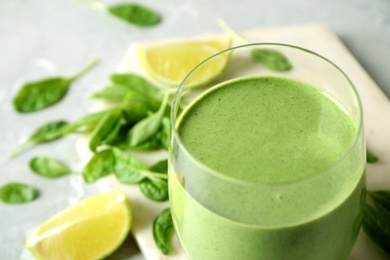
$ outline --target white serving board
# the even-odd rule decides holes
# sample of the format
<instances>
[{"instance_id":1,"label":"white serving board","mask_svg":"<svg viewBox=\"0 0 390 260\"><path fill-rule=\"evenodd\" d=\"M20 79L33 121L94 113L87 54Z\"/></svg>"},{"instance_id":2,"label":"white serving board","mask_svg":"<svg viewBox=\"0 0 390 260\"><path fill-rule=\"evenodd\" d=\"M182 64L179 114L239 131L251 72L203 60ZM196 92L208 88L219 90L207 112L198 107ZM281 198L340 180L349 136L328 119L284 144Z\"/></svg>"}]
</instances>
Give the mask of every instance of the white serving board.
<instances>
[{"instance_id":1,"label":"white serving board","mask_svg":"<svg viewBox=\"0 0 390 260\"><path fill-rule=\"evenodd\" d=\"M363 104L366 138L369 149L381 158L378 164L368 164L367 169L367 183L368 189L390 189L390 101L338 38L329 28L323 25L313 24L315 25L305 25L253 30L241 34L251 42L267 42L284 43L298 46L309 49L326 57L338 65L351 79L361 96ZM142 195L137 186L119 184L113 176L108 177L98 181L97 185L104 191L115 189L123 190L128 196L132 206L133 214L133 223L132 232L145 258L149 260L164 259L186 259L175 237L174 242L174 254L168 257L161 254L155 246L152 235L152 224L155 217L165 208L169 206L168 202L162 203L150 201ZM390 259L380 250L361 232L354 248L348 260L375 260ZM145 42L143 43L133 43L125 54L117 69L117 72L133 72L149 78L140 64L138 56L137 48L144 44L153 44L157 42ZM165 150L151 153L147 152L133 154L149 165L167 156ZM89 159L92 153L88 150L87 137L78 140L76 146L81 158L86 163ZM172 41L168 39L163 41ZM177 41L182 39L173 39Z\"/></svg>"}]
</instances>

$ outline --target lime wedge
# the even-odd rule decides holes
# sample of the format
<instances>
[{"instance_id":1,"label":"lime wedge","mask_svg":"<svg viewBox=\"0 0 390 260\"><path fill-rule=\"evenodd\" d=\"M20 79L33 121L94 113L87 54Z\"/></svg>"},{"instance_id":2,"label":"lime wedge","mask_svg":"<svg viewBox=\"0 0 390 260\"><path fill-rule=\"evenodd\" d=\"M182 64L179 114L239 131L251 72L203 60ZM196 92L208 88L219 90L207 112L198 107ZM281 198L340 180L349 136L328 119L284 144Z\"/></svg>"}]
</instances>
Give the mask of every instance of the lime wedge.
<instances>
[{"instance_id":1,"label":"lime wedge","mask_svg":"<svg viewBox=\"0 0 390 260\"><path fill-rule=\"evenodd\" d=\"M41 225L29 235L26 241L26 246L34 255L38 259L80 259L84 260L95 259L101 259L109 255L117 249L123 242L128 235L131 225L132 216L129 202L125 194L118 191L112 191L99 194L86 199L54 216Z\"/></svg>"},{"instance_id":2,"label":"lime wedge","mask_svg":"<svg viewBox=\"0 0 390 260\"><path fill-rule=\"evenodd\" d=\"M141 63L146 72L153 78L159 82L168 86L172 86L177 87L183 80L188 73L203 61L213 55L230 47L231 45L231 39L227 36L218 37L203 39L182 41L159 44L155 44L142 46L138 49ZM225 67L229 59L229 55L227 54L212 61L202 68L202 72L197 73L195 78L193 75L191 85L196 86L206 84L220 74Z\"/></svg>"}]
</instances>

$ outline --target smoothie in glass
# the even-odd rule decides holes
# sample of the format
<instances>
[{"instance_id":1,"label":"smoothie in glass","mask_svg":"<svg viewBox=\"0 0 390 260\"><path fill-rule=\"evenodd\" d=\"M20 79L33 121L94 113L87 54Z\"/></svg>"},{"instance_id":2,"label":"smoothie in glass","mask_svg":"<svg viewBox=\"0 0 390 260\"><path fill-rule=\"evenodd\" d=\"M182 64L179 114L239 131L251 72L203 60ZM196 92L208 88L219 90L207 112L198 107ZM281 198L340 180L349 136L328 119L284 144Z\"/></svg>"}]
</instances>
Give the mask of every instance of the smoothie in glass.
<instances>
[{"instance_id":1,"label":"smoothie in glass","mask_svg":"<svg viewBox=\"0 0 390 260\"><path fill-rule=\"evenodd\" d=\"M324 91L307 83L285 77L267 76L234 78L208 89L189 104L177 119L175 127L178 134L174 136L169 179L171 208L175 226L180 242L190 259L325 259L346 259L354 244L361 224L365 193L363 140L356 137L361 135L361 127L345 108Z\"/></svg>"}]
</instances>

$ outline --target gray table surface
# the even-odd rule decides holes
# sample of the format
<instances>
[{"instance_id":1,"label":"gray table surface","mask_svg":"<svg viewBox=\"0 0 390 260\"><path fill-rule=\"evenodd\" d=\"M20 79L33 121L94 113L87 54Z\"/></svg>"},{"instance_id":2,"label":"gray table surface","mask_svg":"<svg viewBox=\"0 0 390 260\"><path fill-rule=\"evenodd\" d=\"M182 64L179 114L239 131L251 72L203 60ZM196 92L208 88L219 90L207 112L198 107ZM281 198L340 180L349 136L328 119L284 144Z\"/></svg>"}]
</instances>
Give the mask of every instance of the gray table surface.
<instances>
[{"instance_id":1,"label":"gray table surface","mask_svg":"<svg viewBox=\"0 0 390 260\"><path fill-rule=\"evenodd\" d=\"M32 229L57 212L83 198L98 192L97 188L92 185L85 185L79 175L71 175L52 180L41 178L31 173L27 167L29 159L37 155L50 155L79 170L83 167L75 152L74 143L77 137L72 135L60 141L35 147L11 161L6 155L31 132L43 123L60 118L70 120L76 119L90 110L92 103L87 100L89 95L106 84L110 73L114 71L121 58L129 45L135 41L188 36L220 32L216 19L220 17L238 31L266 27L311 23L324 23L337 33L350 50L388 96L390 95L390 0L276 0L270 1L248 0L169 0L159 1L147 0L139 1L161 13L163 20L158 26L150 28L140 28L128 25L103 13L89 9L74 0L1 0L0 6L0 185L12 181L24 182L32 185L40 191L40 197L35 201L23 205L11 206L0 203L0 259L34 259L24 248L25 237ZM75 83L64 100L56 106L38 113L23 115L16 113L11 105L12 98L23 82L54 75L71 75L95 58L101 59L100 65L90 73ZM143 259L128 240L122 255L118 253L116 259ZM107 3L119 3L106 0Z\"/></svg>"}]
</instances>

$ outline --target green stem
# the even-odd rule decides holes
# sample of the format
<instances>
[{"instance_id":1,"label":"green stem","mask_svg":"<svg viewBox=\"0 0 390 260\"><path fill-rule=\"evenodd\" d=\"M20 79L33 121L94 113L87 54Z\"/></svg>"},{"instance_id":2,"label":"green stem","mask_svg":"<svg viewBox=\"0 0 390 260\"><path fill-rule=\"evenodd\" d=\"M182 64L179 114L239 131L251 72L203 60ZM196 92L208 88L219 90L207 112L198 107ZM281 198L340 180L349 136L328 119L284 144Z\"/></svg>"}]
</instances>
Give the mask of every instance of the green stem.
<instances>
[{"instance_id":1,"label":"green stem","mask_svg":"<svg viewBox=\"0 0 390 260\"><path fill-rule=\"evenodd\" d=\"M68 79L72 81L73 81L79 78L88 72L98 64L100 62L97 60L95 60L92 62L79 72L73 76Z\"/></svg>"},{"instance_id":2,"label":"green stem","mask_svg":"<svg viewBox=\"0 0 390 260\"><path fill-rule=\"evenodd\" d=\"M155 113L162 116L164 112L168 102L168 97L169 99L170 94L167 90L164 94L163 100L158 111Z\"/></svg>"},{"instance_id":3,"label":"green stem","mask_svg":"<svg viewBox=\"0 0 390 260\"><path fill-rule=\"evenodd\" d=\"M109 7L109 6L103 3L95 1L89 0L79 0L79 2L92 9L94 9L100 11L104 11L104 12L108 11Z\"/></svg>"},{"instance_id":4,"label":"green stem","mask_svg":"<svg viewBox=\"0 0 390 260\"><path fill-rule=\"evenodd\" d=\"M231 37L241 44L249 44L250 42L241 36L229 27L223 19L219 18L218 21L219 26Z\"/></svg>"},{"instance_id":5,"label":"green stem","mask_svg":"<svg viewBox=\"0 0 390 260\"><path fill-rule=\"evenodd\" d=\"M170 92L166 90L164 94L163 100L162 103L162 107L164 107L160 109L164 110L168 102L169 96L170 96Z\"/></svg>"},{"instance_id":6,"label":"green stem","mask_svg":"<svg viewBox=\"0 0 390 260\"><path fill-rule=\"evenodd\" d=\"M30 147L33 143L34 142L28 141L24 143L23 143L17 147L10 153L8 155L9 158L13 158L17 155L22 151Z\"/></svg>"}]
</instances>

